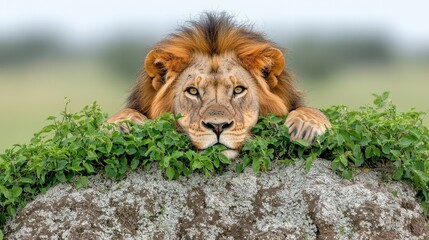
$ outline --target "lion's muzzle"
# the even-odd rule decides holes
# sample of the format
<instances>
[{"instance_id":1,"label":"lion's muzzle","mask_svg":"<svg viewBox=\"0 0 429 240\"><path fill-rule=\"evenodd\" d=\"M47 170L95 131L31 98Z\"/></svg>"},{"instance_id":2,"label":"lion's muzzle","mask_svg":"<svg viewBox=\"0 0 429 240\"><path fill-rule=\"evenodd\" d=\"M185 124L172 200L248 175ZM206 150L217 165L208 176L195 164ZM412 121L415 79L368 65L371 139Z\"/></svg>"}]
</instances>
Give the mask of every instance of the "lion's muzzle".
<instances>
[{"instance_id":1,"label":"lion's muzzle","mask_svg":"<svg viewBox=\"0 0 429 240\"><path fill-rule=\"evenodd\" d=\"M211 130L217 135L218 140L219 142L220 135L223 131L232 127L233 123L233 121L229 122L230 123L226 122L217 123L213 122L206 122L202 121L202 125L207 128Z\"/></svg>"},{"instance_id":2,"label":"lion's muzzle","mask_svg":"<svg viewBox=\"0 0 429 240\"><path fill-rule=\"evenodd\" d=\"M225 137L229 132L234 130L234 125L235 123L233 114L229 111L227 107L222 105L218 103L216 103L204 109L206 110L201 114L202 116L201 120L200 125L203 131L206 131L214 133L212 143L209 145L219 144L223 144L229 148L233 147L227 142L229 142Z\"/></svg>"}]
</instances>

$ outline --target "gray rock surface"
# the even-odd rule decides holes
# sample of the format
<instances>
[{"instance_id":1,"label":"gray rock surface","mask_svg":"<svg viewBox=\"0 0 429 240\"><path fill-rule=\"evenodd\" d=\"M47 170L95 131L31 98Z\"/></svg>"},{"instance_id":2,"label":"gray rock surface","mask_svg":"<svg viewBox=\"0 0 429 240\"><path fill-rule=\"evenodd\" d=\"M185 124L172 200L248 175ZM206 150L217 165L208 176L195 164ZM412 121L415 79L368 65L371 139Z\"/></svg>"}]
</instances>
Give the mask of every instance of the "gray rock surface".
<instances>
[{"instance_id":1,"label":"gray rock surface","mask_svg":"<svg viewBox=\"0 0 429 240\"><path fill-rule=\"evenodd\" d=\"M334 174L330 169L330 162L318 159L307 174L301 160L289 166L275 164L270 172L254 174L249 167L242 175L231 171L209 177L195 175L174 181L165 180L159 170L154 169L149 172L139 171L128 174L127 178L117 182L109 180L101 175L91 176L89 188L77 190L68 184L57 185L26 206L16 218L8 222L5 228L6 239L197 239L429 239L429 230L419 205L414 198L415 192L408 184L397 182L384 182L376 172L362 173L352 181L346 180ZM396 197L391 192L397 192Z\"/></svg>"}]
</instances>

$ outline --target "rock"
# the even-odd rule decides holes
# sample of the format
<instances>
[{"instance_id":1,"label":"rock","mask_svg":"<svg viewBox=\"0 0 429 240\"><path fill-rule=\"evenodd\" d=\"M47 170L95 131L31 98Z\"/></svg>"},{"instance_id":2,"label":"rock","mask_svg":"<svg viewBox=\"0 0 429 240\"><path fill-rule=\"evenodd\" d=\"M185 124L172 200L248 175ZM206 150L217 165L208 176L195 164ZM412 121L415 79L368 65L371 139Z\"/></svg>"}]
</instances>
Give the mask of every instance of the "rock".
<instances>
[{"instance_id":1,"label":"rock","mask_svg":"<svg viewBox=\"0 0 429 240\"><path fill-rule=\"evenodd\" d=\"M197 174L174 181L166 181L158 169L129 173L126 179L116 182L99 175L90 178L90 187L78 190L67 184L57 185L27 205L14 219L9 221L5 227L5 239L199 239L429 239L429 228L422 214L422 210L414 198L415 192L409 184L398 182L384 182L377 172L361 173L352 181L346 180L334 174L330 168L330 161L316 160L310 172L306 173L303 162L299 161L291 165L274 164L270 172L254 174L249 167L242 175L229 170L220 175L206 177Z\"/></svg>"}]
</instances>

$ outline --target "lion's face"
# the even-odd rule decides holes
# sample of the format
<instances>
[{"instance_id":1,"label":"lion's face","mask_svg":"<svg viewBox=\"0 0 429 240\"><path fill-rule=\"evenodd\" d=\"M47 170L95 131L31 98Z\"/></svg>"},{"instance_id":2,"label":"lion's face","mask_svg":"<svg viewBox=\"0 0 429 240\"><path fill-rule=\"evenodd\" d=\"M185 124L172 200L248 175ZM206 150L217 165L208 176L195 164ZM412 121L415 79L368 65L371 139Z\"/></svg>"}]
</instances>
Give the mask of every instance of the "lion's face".
<instances>
[{"instance_id":1,"label":"lion's face","mask_svg":"<svg viewBox=\"0 0 429 240\"><path fill-rule=\"evenodd\" d=\"M200 55L195 56L190 64L182 72L176 79L177 83L175 87L176 94L173 101L173 110L174 114L180 114L184 116L178 120L179 128L186 133L198 149L204 149L217 144L222 144L234 152L238 150L249 136L250 130L256 123L259 113L259 106L254 80L249 72L240 65L236 57L232 54L224 54L221 56L212 57Z\"/></svg>"},{"instance_id":2,"label":"lion's face","mask_svg":"<svg viewBox=\"0 0 429 240\"><path fill-rule=\"evenodd\" d=\"M300 93L295 87L291 76L285 67L285 60L282 51L260 34L243 25L236 25L228 16L208 14L198 22L193 22L158 43L146 56L144 68L132 93L128 99L127 108L136 110L151 120L167 112L171 112L184 116L178 120L178 128L187 134L197 148L202 150L219 143L227 147L226 155L232 158L236 156L239 149L250 136L250 130L255 124L259 115L273 114L282 115L297 107L300 103Z\"/></svg>"}]
</instances>

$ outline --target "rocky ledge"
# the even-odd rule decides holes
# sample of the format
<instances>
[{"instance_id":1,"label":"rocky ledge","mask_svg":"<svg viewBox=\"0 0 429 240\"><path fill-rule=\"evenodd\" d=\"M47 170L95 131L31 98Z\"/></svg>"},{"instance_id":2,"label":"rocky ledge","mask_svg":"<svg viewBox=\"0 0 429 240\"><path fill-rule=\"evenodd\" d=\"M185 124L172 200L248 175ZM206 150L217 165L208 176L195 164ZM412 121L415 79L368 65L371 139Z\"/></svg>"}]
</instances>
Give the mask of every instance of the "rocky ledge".
<instances>
[{"instance_id":1,"label":"rocky ledge","mask_svg":"<svg viewBox=\"0 0 429 240\"><path fill-rule=\"evenodd\" d=\"M334 174L330 168L330 161L316 160L310 172L306 172L302 160L288 166L276 163L269 172L255 174L249 167L242 175L229 170L220 175L205 177L197 174L174 181L166 181L158 169L128 173L127 178L116 182L99 175L90 177L90 187L78 190L67 184L57 185L30 203L12 220L5 227L5 239L204 239L429 239L429 228L422 214L422 210L414 198L415 192L409 184L398 182L385 182L377 172L361 173L352 181L346 180Z\"/></svg>"}]
</instances>

